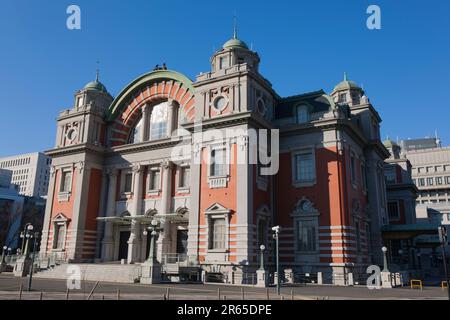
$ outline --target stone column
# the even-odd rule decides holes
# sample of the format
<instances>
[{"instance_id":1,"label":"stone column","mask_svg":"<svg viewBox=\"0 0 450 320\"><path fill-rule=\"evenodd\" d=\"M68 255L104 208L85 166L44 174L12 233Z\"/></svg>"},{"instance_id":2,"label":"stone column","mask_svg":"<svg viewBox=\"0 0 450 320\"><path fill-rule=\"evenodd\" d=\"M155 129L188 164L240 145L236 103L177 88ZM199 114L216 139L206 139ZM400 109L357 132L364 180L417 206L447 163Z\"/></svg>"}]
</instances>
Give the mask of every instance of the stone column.
<instances>
[{"instance_id":1,"label":"stone column","mask_svg":"<svg viewBox=\"0 0 450 320\"><path fill-rule=\"evenodd\" d=\"M136 216L141 214L142 198L143 171L143 166L138 164L133 167L134 178L133 199L133 206L132 217ZM127 260L129 264L135 263L139 258L139 245L141 237L141 230L139 222L135 220L131 220L131 230L130 237L128 241L128 258Z\"/></svg>"},{"instance_id":2,"label":"stone column","mask_svg":"<svg viewBox=\"0 0 450 320\"><path fill-rule=\"evenodd\" d=\"M142 142L147 141L149 138L149 111L149 107L146 103L142 108L142 118L143 120L142 125L143 125L141 133L140 140Z\"/></svg>"},{"instance_id":3,"label":"stone column","mask_svg":"<svg viewBox=\"0 0 450 320\"><path fill-rule=\"evenodd\" d=\"M171 207L171 192L172 188L171 184L172 168L172 163L166 160L161 164L162 185L161 208L161 214L166 214L170 213ZM161 225L164 230L160 235L158 239L157 254L157 260L162 261L163 254L172 253L168 251L170 247L171 238L170 231L170 223L165 219Z\"/></svg>"},{"instance_id":4,"label":"stone column","mask_svg":"<svg viewBox=\"0 0 450 320\"><path fill-rule=\"evenodd\" d=\"M55 166L51 166L50 171L49 187L48 190L47 202L45 210L45 216L43 224L42 235L40 245L40 249L42 253L48 254L48 248L49 244L48 241L50 230L53 226L52 225L52 212L53 204L55 200L55 189L57 188L56 183L56 170Z\"/></svg>"},{"instance_id":5,"label":"stone column","mask_svg":"<svg viewBox=\"0 0 450 320\"><path fill-rule=\"evenodd\" d=\"M107 199L106 212L105 217L115 217L116 196L116 192L117 180L118 173L116 169L114 169L107 172L109 178ZM103 261L112 261L114 258L114 250L113 227L113 222L105 222L104 235L102 241L102 251L101 256Z\"/></svg>"},{"instance_id":6,"label":"stone column","mask_svg":"<svg viewBox=\"0 0 450 320\"><path fill-rule=\"evenodd\" d=\"M168 111L167 120L168 118L167 125L167 136L170 137L171 137L173 132L176 128L175 124L176 116L176 102L172 99L171 98L168 102Z\"/></svg>"}]
</instances>

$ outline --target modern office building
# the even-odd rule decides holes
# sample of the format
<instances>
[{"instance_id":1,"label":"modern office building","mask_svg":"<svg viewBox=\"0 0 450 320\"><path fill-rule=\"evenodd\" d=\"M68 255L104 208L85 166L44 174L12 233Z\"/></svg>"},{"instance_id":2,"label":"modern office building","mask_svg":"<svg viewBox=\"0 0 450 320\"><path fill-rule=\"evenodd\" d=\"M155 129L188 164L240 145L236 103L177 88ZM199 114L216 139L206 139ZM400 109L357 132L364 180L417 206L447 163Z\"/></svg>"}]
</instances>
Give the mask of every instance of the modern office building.
<instances>
[{"instance_id":1,"label":"modern office building","mask_svg":"<svg viewBox=\"0 0 450 320\"><path fill-rule=\"evenodd\" d=\"M365 274L367 266L374 263L382 264L381 226L389 224L383 161L390 156L380 140L380 117L361 87L346 77L328 94L321 90L288 97L280 97L259 71L260 56L235 36L211 57L211 70L197 76L195 82L177 71L157 70L146 73L131 81L114 99L98 78L75 93L73 106L58 115L55 147L45 153L52 158L48 200L41 245L41 253L62 253L70 261L93 262L100 258L103 262L124 260L131 264L143 262L149 255L149 235L143 233L155 218L163 228L156 245L157 259L164 264L170 256L176 261L188 260L209 273L225 274L234 273L234 283L245 282L243 274L259 268L260 245L266 245L265 254L269 268L274 269L274 246L271 226L280 225L280 261L283 268L290 268L298 272L334 272L344 274L351 271ZM268 128L270 140L266 147L264 135L257 135ZM267 161L257 150L269 151L272 161ZM275 171L268 175L269 166Z\"/></svg>"},{"instance_id":2,"label":"modern office building","mask_svg":"<svg viewBox=\"0 0 450 320\"><path fill-rule=\"evenodd\" d=\"M33 153L0 158L0 169L7 169L12 171L12 178L11 183L15 186L21 196L22 195L32 197L45 197L47 194L50 169L51 158L42 153L37 152Z\"/></svg>"},{"instance_id":3,"label":"modern office building","mask_svg":"<svg viewBox=\"0 0 450 320\"><path fill-rule=\"evenodd\" d=\"M425 219L440 224L450 224L450 147L442 147L438 138L428 138L427 139L409 140L402 141L402 145L408 146L401 150L412 164L412 174L413 180L419 190L419 196L417 200L417 213L419 219Z\"/></svg>"}]
</instances>

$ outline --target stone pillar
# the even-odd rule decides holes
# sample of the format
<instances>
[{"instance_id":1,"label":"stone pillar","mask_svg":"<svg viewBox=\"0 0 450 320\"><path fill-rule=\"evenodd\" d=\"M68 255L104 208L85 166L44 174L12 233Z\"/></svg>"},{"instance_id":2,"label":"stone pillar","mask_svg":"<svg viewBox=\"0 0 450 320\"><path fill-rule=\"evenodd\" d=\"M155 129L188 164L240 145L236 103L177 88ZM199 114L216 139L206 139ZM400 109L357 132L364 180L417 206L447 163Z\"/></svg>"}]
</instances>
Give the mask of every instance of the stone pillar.
<instances>
[{"instance_id":1,"label":"stone pillar","mask_svg":"<svg viewBox=\"0 0 450 320\"><path fill-rule=\"evenodd\" d=\"M131 216L136 216L141 214L142 198L143 171L143 167L139 164L133 167L134 178L133 199L133 210ZM139 245L141 237L141 230L139 222L135 220L131 221L130 237L128 241L128 257L127 262L130 264L137 262L139 258Z\"/></svg>"},{"instance_id":2,"label":"stone pillar","mask_svg":"<svg viewBox=\"0 0 450 320\"><path fill-rule=\"evenodd\" d=\"M53 166L51 166L50 171L50 175L48 191L47 202L45 210L45 216L43 224L42 235L40 245L40 249L41 253L48 254L48 241L50 230L53 226L52 225L52 212L53 204L55 200L56 176L56 168Z\"/></svg>"},{"instance_id":3,"label":"stone pillar","mask_svg":"<svg viewBox=\"0 0 450 320\"><path fill-rule=\"evenodd\" d=\"M256 271L257 277L257 281L256 286L259 287L267 287L268 285L268 272L265 270L259 269Z\"/></svg>"},{"instance_id":4,"label":"stone pillar","mask_svg":"<svg viewBox=\"0 0 450 320\"><path fill-rule=\"evenodd\" d=\"M171 137L172 133L176 128L175 124L176 116L176 102L172 99L168 101L168 111L167 120L168 118L167 125L167 136L170 137Z\"/></svg>"},{"instance_id":5,"label":"stone pillar","mask_svg":"<svg viewBox=\"0 0 450 320\"><path fill-rule=\"evenodd\" d=\"M317 275L317 284L322 285L323 283L323 276L322 272L318 272Z\"/></svg>"},{"instance_id":6,"label":"stone pillar","mask_svg":"<svg viewBox=\"0 0 450 320\"><path fill-rule=\"evenodd\" d=\"M391 273L388 271L382 271L381 274L381 278L382 288L393 288L391 276Z\"/></svg>"},{"instance_id":7,"label":"stone pillar","mask_svg":"<svg viewBox=\"0 0 450 320\"><path fill-rule=\"evenodd\" d=\"M143 142L148 140L149 138L149 107L146 103L142 108L142 120L143 118L142 126L142 130L140 134L140 141Z\"/></svg>"},{"instance_id":8,"label":"stone pillar","mask_svg":"<svg viewBox=\"0 0 450 320\"><path fill-rule=\"evenodd\" d=\"M115 217L116 196L116 192L117 180L118 173L116 169L108 171L109 178L107 199L106 212L105 217ZM113 227L113 222L105 222L104 235L102 241L102 252L101 257L103 261L112 261L114 258L114 250Z\"/></svg>"},{"instance_id":9,"label":"stone pillar","mask_svg":"<svg viewBox=\"0 0 450 320\"><path fill-rule=\"evenodd\" d=\"M172 180L171 178L172 174L172 163L166 159L161 165L162 185L161 208L161 214L166 214L171 213L171 192L172 188L171 184ZM163 254L170 253L168 251L170 247L171 238L170 231L170 222L164 219L164 223L161 223L163 230L158 239L157 254L157 261L162 261Z\"/></svg>"}]
</instances>

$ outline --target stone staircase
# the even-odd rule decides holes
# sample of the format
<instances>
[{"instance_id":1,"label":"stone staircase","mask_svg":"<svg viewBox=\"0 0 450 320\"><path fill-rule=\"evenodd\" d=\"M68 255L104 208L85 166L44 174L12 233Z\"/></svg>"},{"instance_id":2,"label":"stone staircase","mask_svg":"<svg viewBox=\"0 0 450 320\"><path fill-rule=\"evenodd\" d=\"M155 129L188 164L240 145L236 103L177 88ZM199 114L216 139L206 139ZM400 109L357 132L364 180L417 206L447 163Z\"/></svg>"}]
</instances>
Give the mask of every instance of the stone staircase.
<instances>
[{"instance_id":1,"label":"stone staircase","mask_svg":"<svg viewBox=\"0 0 450 320\"><path fill-rule=\"evenodd\" d=\"M79 272L80 276L80 280L107 282L126 283L132 283L139 282L141 271L140 265L136 264L131 265L111 264L71 264L63 263L65 264L58 265L54 267L37 272L33 277L37 278L58 279L63 279L65 280L72 277Z\"/></svg>"}]
</instances>

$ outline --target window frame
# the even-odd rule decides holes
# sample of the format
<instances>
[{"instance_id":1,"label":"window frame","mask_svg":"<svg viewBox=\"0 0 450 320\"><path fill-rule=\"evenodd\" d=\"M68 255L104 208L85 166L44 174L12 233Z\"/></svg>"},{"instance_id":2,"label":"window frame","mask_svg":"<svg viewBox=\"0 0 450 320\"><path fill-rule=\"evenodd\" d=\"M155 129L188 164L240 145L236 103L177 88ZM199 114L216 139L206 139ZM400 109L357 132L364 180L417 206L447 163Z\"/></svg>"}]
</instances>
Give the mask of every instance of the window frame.
<instances>
[{"instance_id":1,"label":"window frame","mask_svg":"<svg viewBox=\"0 0 450 320\"><path fill-rule=\"evenodd\" d=\"M388 217L390 221L398 221L401 219L400 206L399 201L395 200L391 200L393 201L388 201L387 212L388 210ZM390 206L392 205L395 204L396 208L397 214L395 217L391 216Z\"/></svg>"},{"instance_id":2,"label":"window frame","mask_svg":"<svg viewBox=\"0 0 450 320\"><path fill-rule=\"evenodd\" d=\"M307 147L299 149L293 150L291 151L291 155L292 177L291 175L292 181L292 185L297 188L311 186L315 185L317 180L316 157L315 152L315 148L311 146L312 147ZM302 178L297 179L298 175L297 174L299 169L297 165L297 156L307 155L311 155L311 163L312 179L300 179Z\"/></svg>"},{"instance_id":3,"label":"window frame","mask_svg":"<svg viewBox=\"0 0 450 320\"><path fill-rule=\"evenodd\" d=\"M309 105L305 104L300 104L295 106L295 119L297 124L302 125L309 123L311 117L310 116L310 109ZM302 116L306 116L301 120L299 116L299 110L303 111L306 113Z\"/></svg>"}]
</instances>

